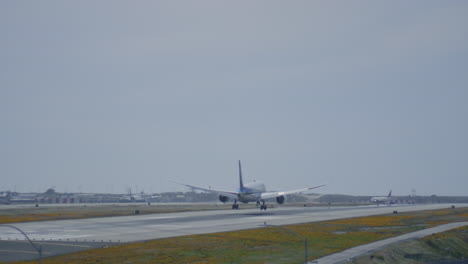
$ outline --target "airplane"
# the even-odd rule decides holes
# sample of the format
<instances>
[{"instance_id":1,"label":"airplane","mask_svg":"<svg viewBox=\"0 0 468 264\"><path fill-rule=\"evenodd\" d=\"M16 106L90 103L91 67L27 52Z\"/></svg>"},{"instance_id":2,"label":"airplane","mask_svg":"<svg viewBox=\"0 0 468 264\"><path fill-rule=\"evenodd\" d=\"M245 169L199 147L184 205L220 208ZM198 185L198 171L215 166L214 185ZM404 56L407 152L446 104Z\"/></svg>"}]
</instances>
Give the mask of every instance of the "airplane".
<instances>
[{"instance_id":1,"label":"airplane","mask_svg":"<svg viewBox=\"0 0 468 264\"><path fill-rule=\"evenodd\" d=\"M0 192L0 204L9 204L11 203L10 199L11 201L11 192L9 191L5 191L7 192Z\"/></svg>"},{"instance_id":2,"label":"airplane","mask_svg":"<svg viewBox=\"0 0 468 264\"><path fill-rule=\"evenodd\" d=\"M186 184L174 182L191 188L213 193L219 194L219 200L224 203L228 202L231 199L235 200L233 206L232 204L232 209L239 209L238 201L243 203L256 202L259 206L261 203L260 210L267 210L267 206L264 201L267 199L275 198L278 204L283 204L285 200L285 195L299 193L321 187L326 185L322 185L311 187L294 190L277 192L278 191L273 191L267 192L264 184L260 182L253 182L245 184L243 182L241 165L241 161L239 159L238 163L239 169L239 188L237 192L231 191L227 191L211 189L204 188Z\"/></svg>"},{"instance_id":3,"label":"airplane","mask_svg":"<svg viewBox=\"0 0 468 264\"><path fill-rule=\"evenodd\" d=\"M143 198L141 195L137 194L132 194L132 192L131 188L128 188L127 190L128 194L119 198L119 202L123 203L140 202L147 202L147 199Z\"/></svg>"},{"instance_id":4,"label":"airplane","mask_svg":"<svg viewBox=\"0 0 468 264\"><path fill-rule=\"evenodd\" d=\"M370 198L370 201L374 203L380 204L381 203L387 203L385 204L390 205L392 200L391 199L392 190L390 190L389 194L386 196L378 196Z\"/></svg>"}]
</instances>

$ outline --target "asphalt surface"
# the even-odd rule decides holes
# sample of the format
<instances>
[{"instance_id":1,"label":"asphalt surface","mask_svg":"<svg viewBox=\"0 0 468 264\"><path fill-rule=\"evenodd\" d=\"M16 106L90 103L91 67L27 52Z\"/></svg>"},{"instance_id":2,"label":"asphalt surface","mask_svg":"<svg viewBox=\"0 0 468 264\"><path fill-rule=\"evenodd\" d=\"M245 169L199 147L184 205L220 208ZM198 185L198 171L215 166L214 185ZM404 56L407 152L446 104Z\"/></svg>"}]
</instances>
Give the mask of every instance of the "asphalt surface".
<instances>
[{"instance_id":1,"label":"asphalt surface","mask_svg":"<svg viewBox=\"0 0 468 264\"><path fill-rule=\"evenodd\" d=\"M68 252L83 250L87 248L76 247L72 242L79 243L93 247L98 247L103 245L91 243L118 243L140 241L180 236L258 228L265 225L285 225L373 215L390 214L394 211L399 212L450 208L452 204L432 204L428 205L402 205L380 206L344 207L292 207L272 208L262 212L258 209L222 210L160 214L97 218L70 220L48 221L21 223L14 224L15 227L19 228L28 235L31 240L54 242L71 241L68 246L57 247L57 250L48 249L52 255L64 254ZM6 259L6 255L17 255L19 260L28 255L33 255L33 253L18 254L10 253L16 251L22 251L16 240L24 240L23 235L16 230L0 226L0 241L5 242L0 249L0 260ZM457 204L457 207L468 206L464 204ZM10 243L9 250L3 249Z\"/></svg>"},{"instance_id":2,"label":"asphalt surface","mask_svg":"<svg viewBox=\"0 0 468 264\"><path fill-rule=\"evenodd\" d=\"M38 249L40 245L42 252L42 259L55 255L66 254L89 249L105 247L111 245L115 245L115 243L87 242L59 241L32 241ZM39 254L37 250L30 242L23 240L14 241L4 240L0 240L0 261L7 262L25 260L39 260Z\"/></svg>"}]
</instances>

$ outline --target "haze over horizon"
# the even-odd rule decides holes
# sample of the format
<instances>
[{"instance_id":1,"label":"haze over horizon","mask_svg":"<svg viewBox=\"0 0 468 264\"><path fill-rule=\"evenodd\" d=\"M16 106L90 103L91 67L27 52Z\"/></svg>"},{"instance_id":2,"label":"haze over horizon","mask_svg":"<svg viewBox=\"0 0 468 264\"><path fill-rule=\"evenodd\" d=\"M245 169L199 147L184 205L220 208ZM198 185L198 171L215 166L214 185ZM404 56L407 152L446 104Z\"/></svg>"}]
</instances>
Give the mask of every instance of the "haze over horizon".
<instances>
[{"instance_id":1,"label":"haze over horizon","mask_svg":"<svg viewBox=\"0 0 468 264\"><path fill-rule=\"evenodd\" d=\"M238 189L237 159L242 161L244 181L255 180L264 182L269 190L285 190L327 184L314 192L359 195L386 195L391 188L396 196L410 195L414 189L417 195L442 195L467 196L468 174L468 1L291 1L243 1L239 2L205 1L176 2L172 1L46 1L0 1L0 191L43 192L55 185L58 192L102 192L125 193L128 187L147 192L183 191L187 189L169 181L230 190Z\"/></svg>"}]
</instances>

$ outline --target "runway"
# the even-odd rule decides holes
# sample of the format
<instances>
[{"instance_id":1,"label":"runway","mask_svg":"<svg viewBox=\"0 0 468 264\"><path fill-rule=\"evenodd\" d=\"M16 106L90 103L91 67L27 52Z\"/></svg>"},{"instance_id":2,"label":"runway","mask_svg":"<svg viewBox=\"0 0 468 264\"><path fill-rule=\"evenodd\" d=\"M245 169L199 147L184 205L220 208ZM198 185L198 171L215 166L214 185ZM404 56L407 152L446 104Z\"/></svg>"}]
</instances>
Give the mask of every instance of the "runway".
<instances>
[{"instance_id":1,"label":"runway","mask_svg":"<svg viewBox=\"0 0 468 264\"><path fill-rule=\"evenodd\" d=\"M426 205L363 206L357 207L344 206L340 207L291 207L269 208L266 212L258 209L221 210L175 213L96 218L72 220L34 222L11 224L27 233L31 240L36 240L39 244L45 241L61 241L69 243L88 243L92 242L107 243L122 243L198 234L213 233L258 228L265 225L285 225L366 216L384 214L390 214L394 211L401 212L450 208L452 204L430 204ZM16 229L0 228L0 240L14 241L25 239ZM456 207L464 207L468 204L457 204ZM2 252L0 252L0 260L2 257Z\"/></svg>"},{"instance_id":2,"label":"runway","mask_svg":"<svg viewBox=\"0 0 468 264\"><path fill-rule=\"evenodd\" d=\"M96 218L86 219L18 223L13 225L24 231L33 240L48 240L57 241L61 240L82 241L94 241L129 242L172 237L188 235L220 232L256 228L261 226L265 223L275 225L285 225L345 218L392 213L395 210L399 212L447 208L451 206L450 204L431 204L427 205L377 206L349 207L293 207L273 208L263 211L256 209L232 210L221 210L175 213ZM24 240L23 236L13 229L1 228L0 233L0 240Z\"/></svg>"}]
</instances>

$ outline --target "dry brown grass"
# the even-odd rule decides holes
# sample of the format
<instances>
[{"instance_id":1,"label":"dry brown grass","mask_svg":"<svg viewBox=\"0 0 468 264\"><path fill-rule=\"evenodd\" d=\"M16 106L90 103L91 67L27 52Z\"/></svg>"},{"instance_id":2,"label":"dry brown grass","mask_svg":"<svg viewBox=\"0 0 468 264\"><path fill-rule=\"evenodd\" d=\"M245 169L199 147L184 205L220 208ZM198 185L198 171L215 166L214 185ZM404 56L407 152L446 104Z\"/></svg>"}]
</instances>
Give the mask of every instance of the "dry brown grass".
<instances>
[{"instance_id":1,"label":"dry brown grass","mask_svg":"<svg viewBox=\"0 0 468 264\"><path fill-rule=\"evenodd\" d=\"M157 204L149 206L145 204L102 204L90 206L85 205L67 206L55 206L41 205L38 207L31 206L31 207L4 209L0 210L0 224L5 224L22 222L54 220L73 219L101 217L116 216L126 216L135 214L135 210L139 210L140 214L146 214L165 213L191 211L209 210L230 209L230 206L226 205L207 204L193 205L175 204L167 205L165 204L161 205Z\"/></svg>"}]
</instances>

